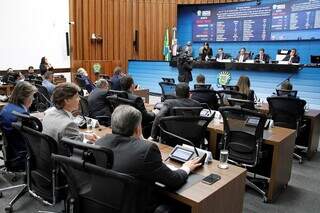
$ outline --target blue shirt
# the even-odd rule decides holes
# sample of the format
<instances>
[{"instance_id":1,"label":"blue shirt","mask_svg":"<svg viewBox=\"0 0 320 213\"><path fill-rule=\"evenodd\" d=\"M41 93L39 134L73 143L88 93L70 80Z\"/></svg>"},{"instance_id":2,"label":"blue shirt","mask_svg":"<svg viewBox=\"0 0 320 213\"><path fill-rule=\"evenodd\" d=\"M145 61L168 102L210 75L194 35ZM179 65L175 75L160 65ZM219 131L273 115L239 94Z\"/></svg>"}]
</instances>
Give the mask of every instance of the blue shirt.
<instances>
[{"instance_id":1,"label":"blue shirt","mask_svg":"<svg viewBox=\"0 0 320 213\"><path fill-rule=\"evenodd\" d=\"M55 87L56 86L49 81L45 79L44 79L42 83L42 86L46 87L46 88L48 92L50 97L51 97L52 94Z\"/></svg>"},{"instance_id":2,"label":"blue shirt","mask_svg":"<svg viewBox=\"0 0 320 213\"><path fill-rule=\"evenodd\" d=\"M123 78L119 75L114 75L111 79L111 89L114 90L121 90L120 81L121 78Z\"/></svg>"},{"instance_id":3,"label":"blue shirt","mask_svg":"<svg viewBox=\"0 0 320 213\"><path fill-rule=\"evenodd\" d=\"M27 110L26 109L23 105L18 105L10 103L4 107L0 113L0 121L4 129L9 131L12 130L12 123L17 121L17 117L11 112L14 112L15 111L19 113L28 114Z\"/></svg>"},{"instance_id":4,"label":"blue shirt","mask_svg":"<svg viewBox=\"0 0 320 213\"><path fill-rule=\"evenodd\" d=\"M12 157L19 156L21 155L20 151L25 151L26 149L24 139L23 139L21 134L19 134L17 130L13 129L12 124L13 123L17 121L17 117L11 112L15 112L14 111L19 113L28 114L27 109L22 105L18 105L10 103L4 107L0 113L0 123L1 121L2 130L8 142L8 144L7 155Z\"/></svg>"}]
</instances>

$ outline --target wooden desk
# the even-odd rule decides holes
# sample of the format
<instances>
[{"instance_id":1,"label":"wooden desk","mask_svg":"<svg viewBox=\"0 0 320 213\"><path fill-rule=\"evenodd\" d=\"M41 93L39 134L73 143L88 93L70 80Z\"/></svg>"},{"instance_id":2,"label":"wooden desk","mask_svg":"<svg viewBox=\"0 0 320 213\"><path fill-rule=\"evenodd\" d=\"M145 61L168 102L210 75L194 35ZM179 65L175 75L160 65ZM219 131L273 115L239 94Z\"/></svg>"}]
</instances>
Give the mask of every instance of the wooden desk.
<instances>
[{"instance_id":1,"label":"wooden desk","mask_svg":"<svg viewBox=\"0 0 320 213\"><path fill-rule=\"evenodd\" d=\"M145 103L149 103L149 89L137 89L139 90L134 90L133 93L134 94L143 98Z\"/></svg>"},{"instance_id":2,"label":"wooden desk","mask_svg":"<svg viewBox=\"0 0 320 213\"><path fill-rule=\"evenodd\" d=\"M267 194L268 201L273 202L283 189L286 188L291 176L292 161L295 142L295 130L288 129L279 127L275 127L271 129L264 131L264 143L272 146L273 149L270 176L269 186ZM223 124L213 120L208 126L208 130L210 135L209 148L212 153L216 158L218 157L216 153L217 149L218 142L217 140L218 134L223 134Z\"/></svg>"},{"instance_id":3,"label":"wooden desk","mask_svg":"<svg viewBox=\"0 0 320 213\"><path fill-rule=\"evenodd\" d=\"M314 156L317 151L320 139L320 110L310 109L307 112L306 110L304 117L309 120L310 120L310 127L308 128L309 132L308 144L307 156L308 160L311 160ZM257 108L260 112L267 114L269 113L269 107L268 103L264 103L260 106L255 108Z\"/></svg>"},{"instance_id":4,"label":"wooden desk","mask_svg":"<svg viewBox=\"0 0 320 213\"><path fill-rule=\"evenodd\" d=\"M208 185L201 182L196 183L178 193L172 192L164 192L166 195L175 200L191 207L191 213L198 213L214 212L221 213L233 213L242 212L245 187L246 170L242 168L232 165L226 170L219 169L217 166L219 162L215 160L213 162L195 171L199 175L206 176L212 173L220 175L222 179L211 185ZM172 147L162 144L158 144L162 155L163 160L167 158L172 149ZM112 132L110 128L101 126L102 127L94 129L94 132L101 137ZM166 163L180 167L178 163L168 160Z\"/></svg>"}]
</instances>

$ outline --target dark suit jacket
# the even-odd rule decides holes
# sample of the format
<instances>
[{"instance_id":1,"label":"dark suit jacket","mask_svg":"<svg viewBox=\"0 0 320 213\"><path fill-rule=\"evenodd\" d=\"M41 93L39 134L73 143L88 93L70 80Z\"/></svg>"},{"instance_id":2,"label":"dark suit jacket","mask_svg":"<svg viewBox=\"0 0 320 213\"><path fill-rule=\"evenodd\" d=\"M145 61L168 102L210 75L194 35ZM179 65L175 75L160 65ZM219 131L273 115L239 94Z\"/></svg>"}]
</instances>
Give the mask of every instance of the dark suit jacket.
<instances>
[{"instance_id":1,"label":"dark suit jacket","mask_svg":"<svg viewBox=\"0 0 320 213\"><path fill-rule=\"evenodd\" d=\"M158 182L163 184L170 188L175 189L179 188L185 183L188 176L184 170L180 170L173 171L166 166L162 161L161 154L158 147L155 143L137 139L132 137L128 137L115 134L111 134L105 136L97 141L96 144L110 149L114 152L114 159L113 170L131 175L140 179L145 180L150 183Z\"/></svg>"},{"instance_id":2,"label":"dark suit jacket","mask_svg":"<svg viewBox=\"0 0 320 213\"><path fill-rule=\"evenodd\" d=\"M89 95L88 97L89 109L90 116L94 117L99 116L109 116L111 115L110 104L108 100L107 101L107 97L109 94L107 90L104 90L99 88L95 88Z\"/></svg>"},{"instance_id":3,"label":"dark suit jacket","mask_svg":"<svg viewBox=\"0 0 320 213\"><path fill-rule=\"evenodd\" d=\"M270 58L268 54L263 54L263 60L265 63L269 63ZM260 58L260 54L257 54L254 59L257 60L261 59Z\"/></svg>"},{"instance_id":4,"label":"dark suit jacket","mask_svg":"<svg viewBox=\"0 0 320 213\"><path fill-rule=\"evenodd\" d=\"M213 90L204 88L200 88L200 89L193 90L191 98L194 100L198 101L200 103L207 103L210 108L216 110L217 110L219 106L218 104L218 100L216 96L213 92Z\"/></svg>"},{"instance_id":5,"label":"dark suit jacket","mask_svg":"<svg viewBox=\"0 0 320 213\"><path fill-rule=\"evenodd\" d=\"M294 56L291 60L292 63L299 63L300 61L300 57L296 55L297 56ZM282 60L285 61L289 61L290 59L290 55L286 55L286 57Z\"/></svg>"},{"instance_id":6,"label":"dark suit jacket","mask_svg":"<svg viewBox=\"0 0 320 213\"><path fill-rule=\"evenodd\" d=\"M249 54L245 54L243 60L243 62L250 59L250 55ZM236 61L239 61L240 56L239 54L236 58Z\"/></svg>"},{"instance_id":7,"label":"dark suit jacket","mask_svg":"<svg viewBox=\"0 0 320 213\"><path fill-rule=\"evenodd\" d=\"M224 53L222 55L222 59L227 59L232 57L228 54ZM218 54L216 54L215 58L216 56L216 59L219 59L220 55Z\"/></svg>"},{"instance_id":8,"label":"dark suit jacket","mask_svg":"<svg viewBox=\"0 0 320 213\"><path fill-rule=\"evenodd\" d=\"M121 90L120 82L121 76L119 75L114 75L111 79L111 89L114 90Z\"/></svg>"},{"instance_id":9,"label":"dark suit jacket","mask_svg":"<svg viewBox=\"0 0 320 213\"><path fill-rule=\"evenodd\" d=\"M148 112L146 109L143 101L142 98L127 91L128 99L131 100L135 101L135 107L141 112L142 116L142 124L143 126L146 125L154 120L155 116L156 115L152 112Z\"/></svg>"},{"instance_id":10,"label":"dark suit jacket","mask_svg":"<svg viewBox=\"0 0 320 213\"><path fill-rule=\"evenodd\" d=\"M172 115L171 114L171 110L172 112L173 107L201 107L201 104L197 101L192 99L186 98L179 98L175 99L168 99L163 102L163 105L160 111L156 116L155 120L154 120L152 128L151 135L152 138L156 138L159 134L159 129L160 119L163 117Z\"/></svg>"}]
</instances>

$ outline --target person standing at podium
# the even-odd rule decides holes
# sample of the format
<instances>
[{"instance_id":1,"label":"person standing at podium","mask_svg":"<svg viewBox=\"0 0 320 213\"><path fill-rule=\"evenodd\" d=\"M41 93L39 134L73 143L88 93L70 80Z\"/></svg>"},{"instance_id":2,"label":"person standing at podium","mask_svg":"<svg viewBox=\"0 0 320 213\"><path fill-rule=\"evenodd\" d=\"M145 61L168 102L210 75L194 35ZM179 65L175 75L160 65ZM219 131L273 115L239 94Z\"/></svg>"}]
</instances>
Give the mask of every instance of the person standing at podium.
<instances>
[{"instance_id":1,"label":"person standing at podium","mask_svg":"<svg viewBox=\"0 0 320 213\"><path fill-rule=\"evenodd\" d=\"M207 42L205 42L203 47L201 49L199 54L201 58L202 61L208 60L208 58L211 58L213 54L212 50L213 49L209 47L209 43Z\"/></svg>"},{"instance_id":2,"label":"person standing at podium","mask_svg":"<svg viewBox=\"0 0 320 213\"><path fill-rule=\"evenodd\" d=\"M283 60L284 61L288 61L289 64L294 63L298 63L300 62L300 58L297 53L297 50L294 48L292 48L290 52Z\"/></svg>"},{"instance_id":3,"label":"person standing at podium","mask_svg":"<svg viewBox=\"0 0 320 213\"><path fill-rule=\"evenodd\" d=\"M255 61L262 63L269 63L270 58L268 54L265 54L265 52L264 48L260 48L259 50L259 54L256 55L254 59L255 59Z\"/></svg>"},{"instance_id":4,"label":"person standing at podium","mask_svg":"<svg viewBox=\"0 0 320 213\"><path fill-rule=\"evenodd\" d=\"M239 54L236 58L235 61L236 59L236 61L241 63L246 61L246 60L250 59L250 54L246 53L246 48L241 48L239 52Z\"/></svg>"}]
</instances>

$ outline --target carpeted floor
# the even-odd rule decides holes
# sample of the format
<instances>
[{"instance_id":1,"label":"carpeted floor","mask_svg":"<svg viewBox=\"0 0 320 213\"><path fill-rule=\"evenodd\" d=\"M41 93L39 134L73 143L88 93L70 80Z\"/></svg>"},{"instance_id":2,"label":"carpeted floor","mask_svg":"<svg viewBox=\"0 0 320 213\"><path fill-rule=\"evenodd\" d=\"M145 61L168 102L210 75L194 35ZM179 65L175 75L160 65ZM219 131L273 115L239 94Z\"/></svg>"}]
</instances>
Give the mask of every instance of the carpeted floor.
<instances>
[{"instance_id":1,"label":"carpeted floor","mask_svg":"<svg viewBox=\"0 0 320 213\"><path fill-rule=\"evenodd\" d=\"M312 161L306 161L300 165L295 159L293 162L292 175L287 190L282 193L276 201L275 203L269 204L263 203L261 196L250 190L245 193L243 212L254 213L264 213L268 212L277 213L316 213L320 212L320 154L318 153ZM28 213L42 211L51 211L58 212L63 209L63 204L60 203L54 207L49 207L42 204L27 194L23 198L18 201L14 207L14 212L19 213ZM5 212L4 209L11 198L16 194L18 190L12 190L3 193L4 197L0 199L0 212ZM11 185L7 180L11 178L5 178L0 174L0 188Z\"/></svg>"}]
</instances>

